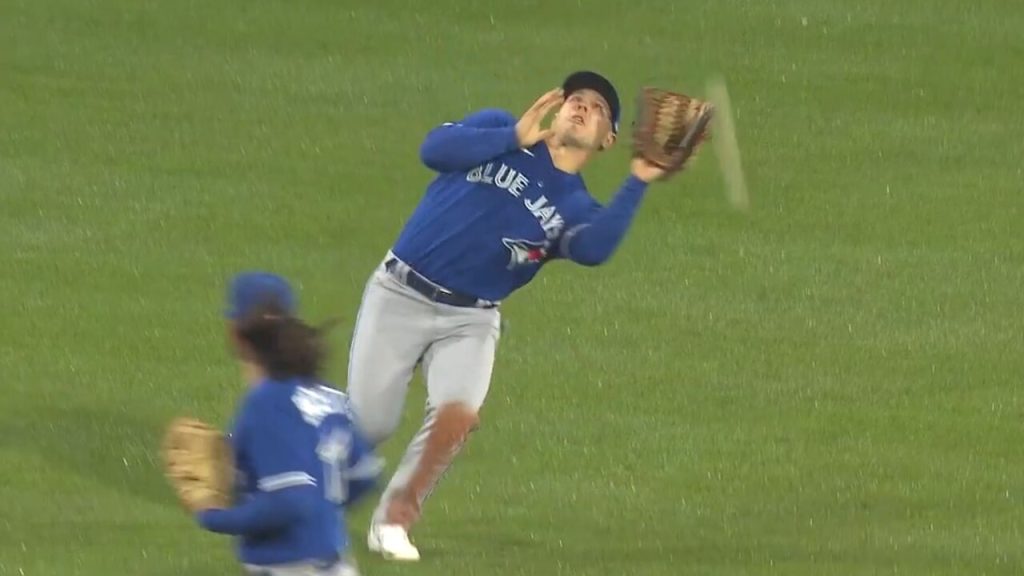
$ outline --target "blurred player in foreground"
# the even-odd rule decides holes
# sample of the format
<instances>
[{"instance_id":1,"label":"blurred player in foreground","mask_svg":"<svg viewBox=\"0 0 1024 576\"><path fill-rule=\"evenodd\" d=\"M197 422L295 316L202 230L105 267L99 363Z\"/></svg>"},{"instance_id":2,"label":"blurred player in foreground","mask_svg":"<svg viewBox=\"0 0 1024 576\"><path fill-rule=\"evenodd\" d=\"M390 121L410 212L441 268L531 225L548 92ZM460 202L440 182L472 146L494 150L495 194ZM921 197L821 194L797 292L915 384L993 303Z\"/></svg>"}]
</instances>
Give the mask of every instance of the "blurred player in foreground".
<instances>
[{"instance_id":1,"label":"blurred player in foreground","mask_svg":"<svg viewBox=\"0 0 1024 576\"><path fill-rule=\"evenodd\" d=\"M371 490L382 466L351 421L346 396L319 380L325 354L320 332L294 316L295 304L291 288L282 277L265 273L244 273L235 278L229 291L228 311L229 337L250 384L236 415L230 437L238 480L236 504L229 509L208 509L196 513L199 524L208 531L239 536L238 554L248 574L263 576L347 576L358 574L351 558L343 509Z\"/></svg>"},{"instance_id":2,"label":"blurred player in foreground","mask_svg":"<svg viewBox=\"0 0 1024 576\"><path fill-rule=\"evenodd\" d=\"M583 71L570 74L558 88L544 94L519 119L504 110L485 109L432 129L420 147L421 162L438 173L393 246L366 285L352 341L347 389L359 424L374 445L388 439L398 427L409 384L417 366L422 364L428 395L425 417L376 508L368 536L368 548L392 560L418 561L420 553L409 537L409 530L420 517L422 505L480 420L478 413L489 390L500 324L499 304L507 297L530 282L546 263L564 259L587 267L607 263L625 236L650 183L663 178L667 171L642 158L633 158L621 187L605 207L592 197L579 173L594 155L615 145L619 131L620 101L614 85L598 73ZM556 113L549 128L541 125L551 111Z\"/></svg>"}]
</instances>

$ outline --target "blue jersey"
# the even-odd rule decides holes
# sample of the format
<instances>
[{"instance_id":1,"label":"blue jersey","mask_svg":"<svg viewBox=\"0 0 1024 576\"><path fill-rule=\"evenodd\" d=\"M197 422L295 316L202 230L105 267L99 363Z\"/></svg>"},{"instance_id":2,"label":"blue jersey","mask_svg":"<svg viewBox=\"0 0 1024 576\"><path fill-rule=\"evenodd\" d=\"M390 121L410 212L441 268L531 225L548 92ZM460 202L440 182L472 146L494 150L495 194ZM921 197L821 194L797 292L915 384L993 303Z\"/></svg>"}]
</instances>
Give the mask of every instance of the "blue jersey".
<instances>
[{"instance_id":1,"label":"blue jersey","mask_svg":"<svg viewBox=\"0 0 1024 576\"><path fill-rule=\"evenodd\" d=\"M293 381L277 381L268 379L251 388L240 406L230 437L235 456L238 482L235 506L224 510L209 510L198 513L198 522L207 530L239 536L238 551L240 560L248 564L265 565L300 561L331 560L338 558L348 546L347 533L341 508L359 497L372 487L380 470L379 460L351 422L346 394L323 385Z\"/></svg>"},{"instance_id":2,"label":"blue jersey","mask_svg":"<svg viewBox=\"0 0 1024 576\"><path fill-rule=\"evenodd\" d=\"M456 122L446 123L429 132L419 151L425 165L438 172L391 251L420 274L446 289L489 301L499 301L531 281L546 262L562 258L590 266L602 264L612 255L626 233L646 189L646 183L630 175L606 208L591 196L581 176L559 170L553 163L547 144L542 141L527 149L519 149L515 130L516 118L504 110L485 109Z\"/></svg>"}]
</instances>

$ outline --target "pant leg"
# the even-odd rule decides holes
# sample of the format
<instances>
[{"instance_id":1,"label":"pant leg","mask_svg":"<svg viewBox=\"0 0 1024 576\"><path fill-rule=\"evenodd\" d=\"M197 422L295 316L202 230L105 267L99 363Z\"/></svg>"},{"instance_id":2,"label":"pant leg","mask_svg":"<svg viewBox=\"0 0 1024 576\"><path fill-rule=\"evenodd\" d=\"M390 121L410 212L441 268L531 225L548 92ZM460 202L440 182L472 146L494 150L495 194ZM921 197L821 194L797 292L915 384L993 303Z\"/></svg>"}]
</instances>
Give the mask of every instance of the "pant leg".
<instances>
[{"instance_id":1,"label":"pant leg","mask_svg":"<svg viewBox=\"0 0 1024 576\"><path fill-rule=\"evenodd\" d=\"M367 283L357 317L350 347L347 390L355 418L369 441L376 445L388 439L399 426L409 385L416 367L429 346L434 334L434 311L431 303L419 298L378 267Z\"/></svg>"},{"instance_id":2,"label":"pant leg","mask_svg":"<svg viewBox=\"0 0 1024 576\"><path fill-rule=\"evenodd\" d=\"M424 368L429 402L436 407L451 403L460 403L477 412L484 403L490 387L497 347L500 337L500 314L497 309L485 310L472 309L464 310L443 310L438 320L441 336L430 348L424 360Z\"/></svg>"},{"instance_id":3,"label":"pant leg","mask_svg":"<svg viewBox=\"0 0 1024 576\"><path fill-rule=\"evenodd\" d=\"M419 463L424 451L428 437L433 427L436 417L436 410L428 401L425 410L424 421L420 428L415 434L406 449L393 475L387 485L372 516L372 522L378 524L398 522L404 519L389 517L390 506L395 497L403 492Z\"/></svg>"},{"instance_id":4,"label":"pant leg","mask_svg":"<svg viewBox=\"0 0 1024 576\"><path fill-rule=\"evenodd\" d=\"M476 427L477 415L488 393L500 330L500 317L497 310L457 309L439 309L442 336L429 347L423 359L423 365L428 391L424 422L408 447L374 514L374 522L398 522L408 527L418 520L423 503L446 472L470 433Z\"/></svg>"}]
</instances>

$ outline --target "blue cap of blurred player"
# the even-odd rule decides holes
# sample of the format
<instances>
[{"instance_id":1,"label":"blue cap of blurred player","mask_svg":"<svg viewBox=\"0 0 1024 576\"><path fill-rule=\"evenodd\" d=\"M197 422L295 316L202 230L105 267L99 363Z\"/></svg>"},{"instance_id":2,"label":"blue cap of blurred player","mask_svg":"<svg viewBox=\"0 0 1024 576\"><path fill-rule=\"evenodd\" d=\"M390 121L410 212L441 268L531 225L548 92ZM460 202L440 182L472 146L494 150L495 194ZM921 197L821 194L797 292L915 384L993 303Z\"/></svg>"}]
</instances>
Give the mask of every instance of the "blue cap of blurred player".
<instances>
[{"instance_id":1,"label":"blue cap of blurred player","mask_svg":"<svg viewBox=\"0 0 1024 576\"><path fill-rule=\"evenodd\" d=\"M602 96L608 104L613 131L618 134L621 110L621 106L618 94L612 82L604 76L596 72L587 70L572 72L563 82L562 88L566 97L576 91L584 89L593 90Z\"/></svg>"},{"instance_id":2,"label":"blue cap of blurred player","mask_svg":"<svg viewBox=\"0 0 1024 576\"><path fill-rule=\"evenodd\" d=\"M245 316L261 305L276 303L285 313L294 314L297 306L295 295L288 281L282 277L273 273L258 271L250 271L238 274L232 280L228 291L225 315L229 320L237 320Z\"/></svg>"}]
</instances>

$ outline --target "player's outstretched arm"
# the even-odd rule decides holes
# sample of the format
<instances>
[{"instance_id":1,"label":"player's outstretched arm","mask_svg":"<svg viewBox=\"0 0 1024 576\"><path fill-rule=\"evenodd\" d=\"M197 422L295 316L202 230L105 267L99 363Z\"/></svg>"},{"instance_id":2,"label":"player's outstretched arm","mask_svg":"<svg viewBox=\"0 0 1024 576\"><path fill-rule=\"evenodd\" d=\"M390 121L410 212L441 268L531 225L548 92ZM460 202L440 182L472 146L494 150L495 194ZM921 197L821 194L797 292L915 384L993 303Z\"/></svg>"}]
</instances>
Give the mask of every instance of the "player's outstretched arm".
<instances>
[{"instance_id":1,"label":"player's outstretched arm","mask_svg":"<svg viewBox=\"0 0 1024 576\"><path fill-rule=\"evenodd\" d=\"M644 197L649 182L632 173L625 181L608 205L602 208L597 208L589 221L578 225L567 231L560 242L559 251L562 256L576 263L586 266L597 266L608 261L622 242Z\"/></svg>"},{"instance_id":2,"label":"player's outstretched arm","mask_svg":"<svg viewBox=\"0 0 1024 576\"><path fill-rule=\"evenodd\" d=\"M506 111L495 109L485 109L470 115L457 122L447 122L431 130L426 136L420 147L420 158L424 165L431 169L441 173L455 172L468 170L518 147L518 139L515 128L516 118Z\"/></svg>"}]
</instances>

